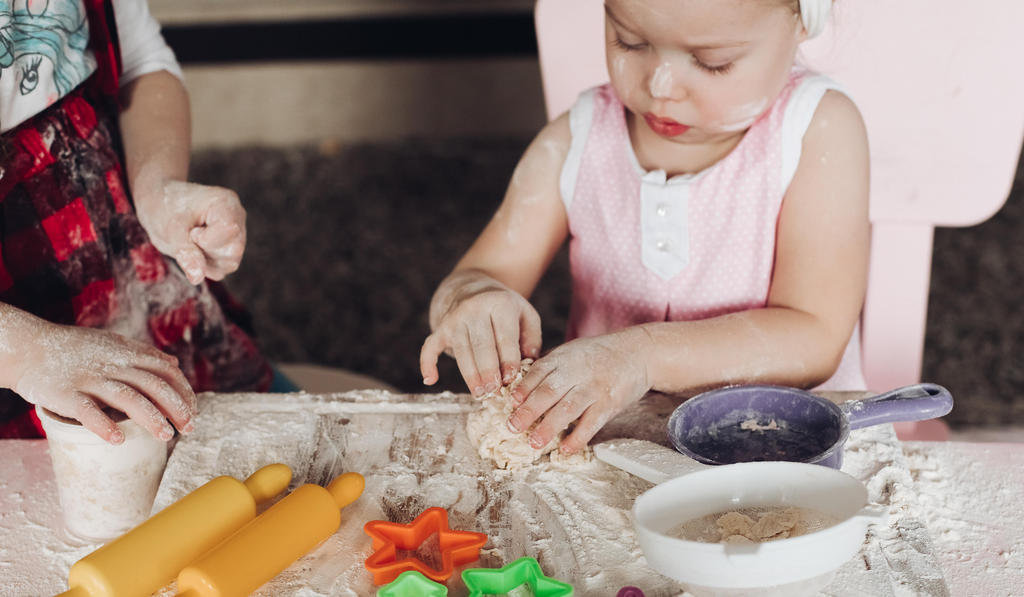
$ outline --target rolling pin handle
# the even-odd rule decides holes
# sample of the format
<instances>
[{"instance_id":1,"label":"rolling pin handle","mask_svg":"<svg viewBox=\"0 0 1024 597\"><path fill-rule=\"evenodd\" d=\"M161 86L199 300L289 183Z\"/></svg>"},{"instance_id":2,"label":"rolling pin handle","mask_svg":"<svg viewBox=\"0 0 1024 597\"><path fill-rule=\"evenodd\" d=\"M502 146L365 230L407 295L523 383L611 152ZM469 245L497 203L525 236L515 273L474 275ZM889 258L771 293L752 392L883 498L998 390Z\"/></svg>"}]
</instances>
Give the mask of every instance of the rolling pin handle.
<instances>
[{"instance_id":1,"label":"rolling pin handle","mask_svg":"<svg viewBox=\"0 0 1024 597\"><path fill-rule=\"evenodd\" d=\"M355 472L348 472L343 474L330 483L326 488L335 501L339 508L343 508L355 501L360 496L364 489L365 483L363 476Z\"/></svg>"},{"instance_id":2,"label":"rolling pin handle","mask_svg":"<svg viewBox=\"0 0 1024 597\"><path fill-rule=\"evenodd\" d=\"M244 485L252 495L257 504L267 501L278 495L287 488L292 478L292 471L286 464L274 463L263 467L257 470L244 481Z\"/></svg>"}]
</instances>

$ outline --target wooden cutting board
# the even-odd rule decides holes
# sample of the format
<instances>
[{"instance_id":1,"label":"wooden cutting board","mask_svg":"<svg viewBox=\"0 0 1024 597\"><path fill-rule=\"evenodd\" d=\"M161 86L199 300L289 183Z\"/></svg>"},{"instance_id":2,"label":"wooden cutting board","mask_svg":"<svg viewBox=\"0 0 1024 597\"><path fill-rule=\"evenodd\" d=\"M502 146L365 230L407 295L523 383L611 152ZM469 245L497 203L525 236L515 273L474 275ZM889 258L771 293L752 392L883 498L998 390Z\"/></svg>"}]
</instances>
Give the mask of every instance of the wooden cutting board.
<instances>
[{"instance_id":1,"label":"wooden cutting board","mask_svg":"<svg viewBox=\"0 0 1024 597\"><path fill-rule=\"evenodd\" d=\"M325 484L343 471L358 471L367 478L364 496L342 512L343 523L337 533L258 591L261 596L375 595L376 588L362 564L372 547L361 526L370 519L408 523L429 506L448 509L451 528L487 533L490 538L475 566L497 567L523 556L535 556L548 576L573 584L577 595L614 595L622 586L636 585L650 597L683 595L681 587L647 568L631 525L629 511L634 498L651 485L597 461L573 465L544 462L516 472L495 470L490 462L479 459L464 433L466 413L476 406L467 394L399 395L375 390L331 395L203 394L196 432L179 440L170 459L153 509L161 509L213 477L225 474L242 478L271 461L287 463L294 471L293 487L303 483ZM847 444L844 470L866 483L871 501L890 507L890 521L871 530L859 556L849 561L822 595L949 595L916 503L912 480L890 425L855 431ZM595 440L632 436L666 444L665 425L676 402L666 396L653 394L609 424ZM457 574L448 583L451 597L465 596L465 588ZM160 595L174 595L171 586Z\"/></svg>"}]
</instances>

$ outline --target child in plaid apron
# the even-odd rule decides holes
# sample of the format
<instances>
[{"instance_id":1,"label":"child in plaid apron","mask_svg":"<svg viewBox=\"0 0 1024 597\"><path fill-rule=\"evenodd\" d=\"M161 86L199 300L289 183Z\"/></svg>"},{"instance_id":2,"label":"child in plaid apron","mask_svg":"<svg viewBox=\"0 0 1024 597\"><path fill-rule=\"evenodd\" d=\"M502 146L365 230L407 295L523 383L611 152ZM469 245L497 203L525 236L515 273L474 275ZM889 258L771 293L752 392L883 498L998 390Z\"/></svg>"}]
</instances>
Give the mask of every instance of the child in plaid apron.
<instances>
[{"instance_id":1,"label":"child in plaid apron","mask_svg":"<svg viewBox=\"0 0 1024 597\"><path fill-rule=\"evenodd\" d=\"M266 391L273 372L248 333L247 313L214 281L191 284L176 261L158 251L137 217L124 170L116 98L121 59L110 0L84 0L91 49L97 70L68 94L55 98L48 107L3 134L0 161L0 301L52 323L106 329L153 346L177 358L177 366L195 391ZM32 406L10 389L0 389L0 438L43 436ZM15 36L0 36L5 43Z\"/></svg>"}]
</instances>

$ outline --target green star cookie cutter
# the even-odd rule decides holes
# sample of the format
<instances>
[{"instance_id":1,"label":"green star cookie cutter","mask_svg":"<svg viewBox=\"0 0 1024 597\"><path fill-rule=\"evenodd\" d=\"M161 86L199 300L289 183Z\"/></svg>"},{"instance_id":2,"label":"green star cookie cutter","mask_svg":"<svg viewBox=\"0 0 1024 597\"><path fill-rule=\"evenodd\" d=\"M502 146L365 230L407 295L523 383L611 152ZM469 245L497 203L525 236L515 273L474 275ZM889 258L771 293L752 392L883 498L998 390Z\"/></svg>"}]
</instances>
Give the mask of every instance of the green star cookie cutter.
<instances>
[{"instance_id":1,"label":"green star cookie cutter","mask_svg":"<svg viewBox=\"0 0 1024 597\"><path fill-rule=\"evenodd\" d=\"M377 593L377 597L447 597L448 591L446 586L432 581L418 571L406 571L401 574L392 582L380 588Z\"/></svg>"},{"instance_id":2,"label":"green star cookie cutter","mask_svg":"<svg viewBox=\"0 0 1024 597\"><path fill-rule=\"evenodd\" d=\"M469 592L468 597L481 597L485 595L500 595L507 594L525 584L530 588L534 597L572 597L574 589L571 585L545 576L537 560L531 557L523 557L499 569L490 569L478 568L463 570L462 578Z\"/></svg>"}]
</instances>

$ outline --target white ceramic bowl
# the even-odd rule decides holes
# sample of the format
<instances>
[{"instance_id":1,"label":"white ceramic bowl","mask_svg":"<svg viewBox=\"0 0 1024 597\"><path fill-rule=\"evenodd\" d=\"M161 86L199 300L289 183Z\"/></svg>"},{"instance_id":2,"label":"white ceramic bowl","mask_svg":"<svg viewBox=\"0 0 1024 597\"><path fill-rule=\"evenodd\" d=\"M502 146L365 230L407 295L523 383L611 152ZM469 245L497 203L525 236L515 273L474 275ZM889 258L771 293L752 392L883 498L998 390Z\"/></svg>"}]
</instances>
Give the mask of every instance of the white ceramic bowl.
<instances>
[{"instance_id":1,"label":"white ceramic bowl","mask_svg":"<svg viewBox=\"0 0 1024 597\"><path fill-rule=\"evenodd\" d=\"M883 516L879 510L867 506L867 492L862 483L847 474L823 466L789 462L753 462L712 467L678 477L657 485L637 498L632 511L640 545L650 566L660 573L681 582L695 595L740 595L757 588L757 595L770 594L766 589L774 587L779 595L813 594L831 581L835 571L858 552L864 541L867 525ZM772 506L809 508L832 516L841 521L831 527L796 537L751 544L706 543L675 538L666 534L683 523L714 513L758 506Z\"/></svg>"}]
</instances>

